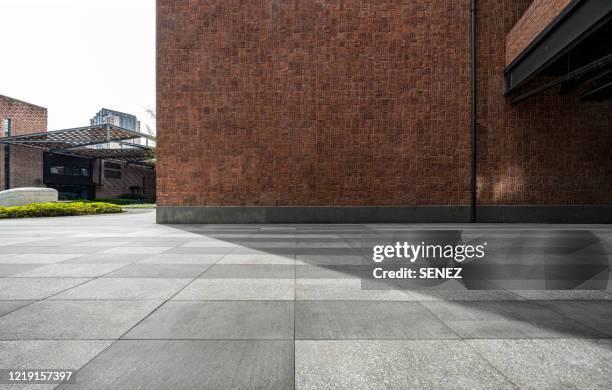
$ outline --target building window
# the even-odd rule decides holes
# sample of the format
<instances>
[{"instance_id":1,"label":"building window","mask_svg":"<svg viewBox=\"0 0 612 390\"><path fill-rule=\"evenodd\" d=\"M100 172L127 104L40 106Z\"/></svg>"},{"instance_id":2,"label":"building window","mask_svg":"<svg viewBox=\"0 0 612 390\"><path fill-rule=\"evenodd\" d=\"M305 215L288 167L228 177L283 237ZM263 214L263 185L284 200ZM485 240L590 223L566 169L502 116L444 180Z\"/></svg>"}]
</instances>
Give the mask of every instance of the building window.
<instances>
[{"instance_id":1,"label":"building window","mask_svg":"<svg viewBox=\"0 0 612 390\"><path fill-rule=\"evenodd\" d=\"M106 161L104 164L104 166L106 169L110 169L119 170L121 169L121 164L119 163L110 162Z\"/></svg>"},{"instance_id":2,"label":"building window","mask_svg":"<svg viewBox=\"0 0 612 390\"><path fill-rule=\"evenodd\" d=\"M121 171L114 170L110 170L106 169L104 172L104 174L105 178L110 179L121 179Z\"/></svg>"},{"instance_id":3,"label":"building window","mask_svg":"<svg viewBox=\"0 0 612 390\"><path fill-rule=\"evenodd\" d=\"M104 174L105 178L114 179L121 179L121 164L112 162L105 161L104 164Z\"/></svg>"},{"instance_id":4,"label":"building window","mask_svg":"<svg viewBox=\"0 0 612 390\"><path fill-rule=\"evenodd\" d=\"M8 137L12 134L11 133L12 122L10 118L5 118L3 121L3 135L4 137Z\"/></svg>"},{"instance_id":5,"label":"building window","mask_svg":"<svg viewBox=\"0 0 612 390\"><path fill-rule=\"evenodd\" d=\"M80 167L70 166L63 166L57 165L50 167L50 173L52 174L68 176L81 176L85 177L89 176L89 169Z\"/></svg>"}]
</instances>

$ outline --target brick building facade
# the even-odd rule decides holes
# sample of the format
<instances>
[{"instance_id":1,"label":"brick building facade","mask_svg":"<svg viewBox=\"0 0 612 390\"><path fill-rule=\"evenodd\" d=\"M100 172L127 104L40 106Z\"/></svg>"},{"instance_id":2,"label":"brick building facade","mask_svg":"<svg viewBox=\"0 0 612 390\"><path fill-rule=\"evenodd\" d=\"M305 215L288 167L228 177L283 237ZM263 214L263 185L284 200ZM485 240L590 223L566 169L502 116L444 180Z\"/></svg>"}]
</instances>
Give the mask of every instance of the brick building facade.
<instances>
[{"instance_id":1,"label":"brick building facade","mask_svg":"<svg viewBox=\"0 0 612 390\"><path fill-rule=\"evenodd\" d=\"M0 191L10 188L25 187L51 187L57 189L65 198L82 197L92 200L96 198L116 198L126 194L139 195L146 199L155 199L155 169L139 165L85 158L59 153L49 153L37 148L19 146L13 143L9 145L0 144ZM6 129L7 134L0 134L0 137L33 134L47 131L47 109L15 99L0 95L0 121ZM53 167L70 168L78 166L87 170L87 175L78 176L53 173ZM115 169L103 169L106 164L113 164ZM10 148L9 159L5 159L6 148ZM9 161L10 169L5 169L5 161ZM7 187L6 176L11 179Z\"/></svg>"},{"instance_id":2,"label":"brick building facade","mask_svg":"<svg viewBox=\"0 0 612 390\"><path fill-rule=\"evenodd\" d=\"M158 222L463 221L469 219L471 142L470 0L410 1L272 1L158 0L158 70L157 75L158 145ZM504 67L559 11L564 1L547 2L551 8L526 0L479 0L477 16L478 126L478 203L490 220L497 220L503 206L528 206L517 210L533 216L529 207L561 205L599 206L606 208L612 203L612 113L610 102L580 103L577 95L548 92L517 106L504 97ZM508 36L527 10L541 26Z\"/></svg>"},{"instance_id":3,"label":"brick building facade","mask_svg":"<svg viewBox=\"0 0 612 390\"><path fill-rule=\"evenodd\" d=\"M4 124L5 119L10 121L10 136L22 135L45 131L47 130L47 109L36 105L0 95L0 119ZM12 145L10 157L10 187L39 187L43 186L43 152L38 150ZM0 190L6 189L5 150L6 146L0 144Z\"/></svg>"},{"instance_id":4,"label":"brick building facade","mask_svg":"<svg viewBox=\"0 0 612 390\"><path fill-rule=\"evenodd\" d=\"M156 186L155 169L148 167L138 165L106 161L96 160L93 164L93 179L98 184L96 188L96 197L102 199L108 199L117 198L127 194L133 194L136 187L139 195L146 199L155 199Z\"/></svg>"}]
</instances>

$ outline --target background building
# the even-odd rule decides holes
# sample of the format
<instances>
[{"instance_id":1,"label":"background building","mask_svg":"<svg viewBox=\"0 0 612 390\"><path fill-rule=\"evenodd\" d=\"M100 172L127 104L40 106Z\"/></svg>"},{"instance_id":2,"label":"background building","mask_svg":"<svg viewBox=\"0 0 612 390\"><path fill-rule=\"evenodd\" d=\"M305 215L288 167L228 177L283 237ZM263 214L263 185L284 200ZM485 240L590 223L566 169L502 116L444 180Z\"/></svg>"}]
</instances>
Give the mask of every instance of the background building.
<instances>
[{"instance_id":1,"label":"background building","mask_svg":"<svg viewBox=\"0 0 612 390\"><path fill-rule=\"evenodd\" d=\"M109 148L94 148L101 143L105 146L110 144L124 146L123 142L137 140L141 138L129 138L130 134L121 136L111 132L111 142L103 142L107 139L106 121L90 127L47 132L47 112L45 108L0 95L0 116L3 126L3 133L0 139L0 190L19 187L50 187L58 190L61 199L87 199L114 198L129 195L150 199L155 199L155 171L152 166L141 164L137 155L143 155L141 147ZM81 144L95 147L70 148Z\"/></svg>"},{"instance_id":2,"label":"background building","mask_svg":"<svg viewBox=\"0 0 612 390\"><path fill-rule=\"evenodd\" d=\"M141 132L141 124L135 115L130 114L104 108L102 108L94 117L90 119L90 125L96 125L109 124L137 132ZM130 141L133 143L151 146L154 146L154 142L146 138L140 138ZM117 143L106 145L97 145L98 148L102 147L121 148L123 144Z\"/></svg>"},{"instance_id":3,"label":"background building","mask_svg":"<svg viewBox=\"0 0 612 390\"><path fill-rule=\"evenodd\" d=\"M104 108L102 108L90 121L90 125L94 125L109 124L124 128L130 130L140 132L140 121L138 121L136 116L129 114Z\"/></svg>"},{"instance_id":4,"label":"background building","mask_svg":"<svg viewBox=\"0 0 612 390\"><path fill-rule=\"evenodd\" d=\"M36 187L43 186L43 156L41 152L33 149L14 145L0 145L0 190L18 187ZM2 123L2 137L29 134L47 130L47 109L36 105L0 95L0 119Z\"/></svg>"},{"instance_id":5,"label":"background building","mask_svg":"<svg viewBox=\"0 0 612 390\"><path fill-rule=\"evenodd\" d=\"M472 114L471 1L376 1L348 0L336 2L292 1L225 2L202 0L185 2L159 0L157 34L158 222L466 221L470 219ZM510 67L517 57L536 49L539 43L582 12L584 3L600 7L597 20L583 18L580 32L609 25L608 1L478 0L477 5L477 71L478 189L479 219L485 221L611 221L612 187L611 101L586 101L580 92L563 83L519 103L513 103L506 84L519 74ZM571 37L568 45L555 47L555 58L549 58L537 70L557 59L573 64L565 55L586 36ZM599 53L608 50L610 39L599 39ZM558 74L540 74L549 81Z\"/></svg>"}]
</instances>

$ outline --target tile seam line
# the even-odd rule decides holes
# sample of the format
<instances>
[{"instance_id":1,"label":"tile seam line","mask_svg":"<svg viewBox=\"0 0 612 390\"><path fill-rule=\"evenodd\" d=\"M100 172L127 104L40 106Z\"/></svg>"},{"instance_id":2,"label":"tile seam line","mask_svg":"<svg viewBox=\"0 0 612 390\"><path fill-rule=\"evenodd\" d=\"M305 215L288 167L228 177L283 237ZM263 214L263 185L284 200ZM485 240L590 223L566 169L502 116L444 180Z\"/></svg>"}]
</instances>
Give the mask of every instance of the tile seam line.
<instances>
[{"instance_id":1,"label":"tile seam line","mask_svg":"<svg viewBox=\"0 0 612 390\"><path fill-rule=\"evenodd\" d=\"M495 338L465 338L461 339L453 338L428 338L400 339L396 338L382 339L353 338L331 339L308 339L304 338L294 340L301 342L305 341L312 342L335 342L354 341L383 342L399 341L414 342L437 341L447 341L460 342L468 340L479 341L477 340L488 341L492 340L523 341L536 340L543 341L612 341L612 336L610 337L578 338L574 337L535 337L527 338L523 337L519 338L505 338L501 337ZM292 338L272 338L268 339L260 338L125 338L121 339L105 338L34 338L23 339L0 339L0 342L44 341L111 341L115 342L120 341L258 341L262 342L275 341L291 342Z\"/></svg>"},{"instance_id":2,"label":"tile seam line","mask_svg":"<svg viewBox=\"0 0 612 390\"><path fill-rule=\"evenodd\" d=\"M555 307L550 307L543 304L544 301L534 301L535 305L542 307L542 308L550 310L564 318L578 325L580 325L592 331L596 334L602 335L603 336L607 336L612 338L612 331L609 335L597 329L578 319L573 318L563 313ZM610 302L606 300L598 300L600 301L592 300L595 302Z\"/></svg>"},{"instance_id":3,"label":"tile seam line","mask_svg":"<svg viewBox=\"0 0 612 390\"><path fill-rule=\"evenodd\" d=\"M466 342L466 338L464 338L458 333L449 326L438 316L425 305L418 303L426 310L439 321L454 334L458 336L462 343L466 348L482 358L503 378L511 384L517 389L521 388L509 378L496 366L488 359L484 356L472 346Z\"/></svg>"},{"instance_id":4,"label":"tile seam line","mask_svg":"<svg viewBox=\"0 0 612 390\"><path fill-rule=\"evenodd\" d=\"M30 306L36 303L44 301L54 296L65 292L71 289L82 285L92 280L103 277L104 276L114 271L110 271L97 277L87 278L88 280L85 281L76 285L63 290L40 299L31 300L25 299L25 301L31 301L30 303L20 307L14 310L4 314L0 315L0 319L1 318L16 311ZM20 279L22 278L18 278L16 279ZM42 278L40 279L44 279L46 278ZM58 264L60 263L55 263ZM14 301L16 300L11 300Z\"/></svg>"},{"instance_id":5,"label":"tile seam line","mask_svg":"<svg viewBox=\"0 0 612 390\"><path fill-rule=\"evenodd\" d=\"M467 338L465 338L460 335L451 328L438 316L425 305L419 303L419 305L426 309L426 310L446 327L453 333L457 335L462 342L466 347L466 348L482 358L485 361L503 378L511 384L517 389L521 388L508 377L496 366L479 351L468 343L466 342Z\"/></svg>"},{"instance_id":6,"label":"tile seam line","mask_svg":"<svg viewBox=\"0 0 612 390\"><path fill-rule=\"evenodd\" d=\"M74 376L75 375L88 365L95 359L106 351L119 341L122 340L122 337L129 333L133 329L154 313L161 307L175 296L182 291L188 286L192 284L201 274L205 272L208 268L207 268L198 275L198 276L194 278L188 283L167 299L163 301L150 312L138 321L117 338L112 341L107 347L103 349L90 359L74 372ZM212 264L215 264L222 259L228 254L225 254L216 262ZM58 388L60 385L53 387L54 390Z\"/></svg>"}]
</instances>

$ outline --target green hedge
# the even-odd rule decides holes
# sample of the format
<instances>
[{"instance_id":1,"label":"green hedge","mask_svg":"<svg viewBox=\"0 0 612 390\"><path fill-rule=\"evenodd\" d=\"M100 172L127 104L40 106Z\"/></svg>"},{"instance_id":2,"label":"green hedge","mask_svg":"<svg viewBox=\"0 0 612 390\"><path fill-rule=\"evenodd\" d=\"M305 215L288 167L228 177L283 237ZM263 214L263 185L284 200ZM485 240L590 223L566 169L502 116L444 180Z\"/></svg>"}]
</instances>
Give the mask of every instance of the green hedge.
<instances>
[{"instance_id":1,"label":"green hedge","mask_svg":"<svg viewBox=\"0 0 612 390\"><path fill-rule=\"evenodd\" d=\"M50 203L36 203L22 206L0 207L0 219L11 218L45 217L66 216L96 214L121 213L122 209L120 206L101 202L52 202Z\"/></svg>"},{"instance_id":2,"label":"green hedge","mask_svg":"<svg viewBox=\"0 0 612 390\"><path fill-rule=\"evenodd\" d=\"M102 202L119 205L145 204L146 203L154 203L154 201L153 200L141 199L127 199L123 198L109 199L100 198L95 200L98 202Z\"/></svg>"}]
</instances>

